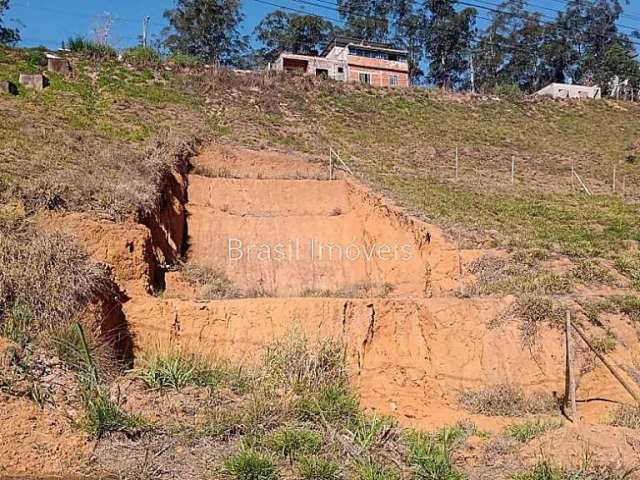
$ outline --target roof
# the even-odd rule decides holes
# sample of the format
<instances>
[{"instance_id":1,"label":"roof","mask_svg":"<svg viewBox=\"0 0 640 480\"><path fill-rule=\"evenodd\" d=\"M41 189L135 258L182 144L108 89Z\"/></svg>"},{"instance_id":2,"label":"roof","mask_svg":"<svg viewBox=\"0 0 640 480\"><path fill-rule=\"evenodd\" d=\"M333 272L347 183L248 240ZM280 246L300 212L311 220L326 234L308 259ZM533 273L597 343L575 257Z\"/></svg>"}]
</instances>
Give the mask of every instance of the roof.
<instances>
[{"instance_id":1,"label":"roof","mask_svg":"<svg viewBox=\"0 0 640 480\"><path fill-rule=\"evenodd\" d=\"M371 41L345 36L334 36L327 44L320 56L326 56L332 48L336 46L343 47L350 45L356 45L359 47L377 50L382 50L394 53L403 54L408 54L407 50L398 48L391 44Z\"/></svg>"}]
</instances>

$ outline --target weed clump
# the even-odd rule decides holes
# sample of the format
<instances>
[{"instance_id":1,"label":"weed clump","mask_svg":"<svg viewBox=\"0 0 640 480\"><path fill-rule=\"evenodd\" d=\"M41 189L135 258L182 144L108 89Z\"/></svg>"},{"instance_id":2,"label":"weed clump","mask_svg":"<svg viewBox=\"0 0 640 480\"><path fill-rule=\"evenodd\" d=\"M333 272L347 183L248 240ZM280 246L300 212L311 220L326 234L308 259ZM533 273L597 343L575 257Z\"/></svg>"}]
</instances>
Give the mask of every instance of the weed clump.
<instances>
[{"instance_id":1,"label":"weed clump","mask_svg":"<svg viewBox=\"0 0 640 480\"><path fill-rule=\"evenodd\" d=\"M72 52L81 54L92 60L115 60L117 57L117 52L112 46L94 41L81 36L76 36L68 39L64 46Z\"/></svg>"},{"instance_id":2,"label":"weed clump","mask_svg":"<svg viewBox=\"0 0 640 480\"><path fill-rule=\"evenodd\" d=\"M625 405L618 407L614 413L611 424L615 426L619 426L634 429L640 429L640 408L631 406Z\"/></svg>"},{"instance_id":3,"label":"weed clump","mask_svg":"<svg viewBox=\"0 0 640 480\"><path fill-rule=\"evenodd\" d=\"M279 470L276 464L272 458L266 455L251 449L245 449L226 458L224 462L223 475L227 478L234 480L277 480L279 477Z\"/></svg>"},{"instance_id":4,"label":"weed clump","mask_svg":"<svg viewBox=\"0 0 640 480\"><path fill-rule=\"evenodd\" d=\"M283 427L269 435L266 441L267 446L272 450L292 461L297 458L300 454L310 454L315 451L320 447L322 440L321 435L314 431L300 428Z\"/></svg>"},{"instance_id":5,"label":"weed clump","mask_svg":"<svg viewBox=\"0 0 640 480\"><path fill-rule=\"evenodd\" d=\"M308 456L302 458L298 463L297 470L302 480L338 480L341 478L340 469L337 463L333 461L317 456Z\"/></svg>"},{"instance_id":6,"label":"weed clump","mask_svg":"<svg viewBox=\"0 0 640 480\"><path fill-rule=\"evenodd\" d=\"M211 300L237 297L238 293L233 284L224 271L211 267L189 262L183 265L182 270L183 278L191 285L197 288L197 295L200 300Z\"/></svg>"},{"instance_id":7,"label":"weed clump","mask_svg":"<svg viewBox=\"0 0 640 480\"><path fill-rule=\"evenodd\" d=\"M561 427L563 425L559 422L553 422L537 418L520 424L515 424L508 427L507 432L508 436L519 442L524 443L528 442L537 437L547 432Z\"/></svg>"},{"instance_id":8,"label":"weed clump","mask_svg":"<svg viewBox=\"0 0 640 480\"><path fill-rule=\"evenodd\" d=\"M479 391L465 390L460 394L458 399L463 408L474 413L489 416L497 416L518 417L533 414L543 414L553 412L557 407L555 400L549 395L538 393L528 395L519 387L509 384L499 384Z\"/></svg>"}]
</instances>

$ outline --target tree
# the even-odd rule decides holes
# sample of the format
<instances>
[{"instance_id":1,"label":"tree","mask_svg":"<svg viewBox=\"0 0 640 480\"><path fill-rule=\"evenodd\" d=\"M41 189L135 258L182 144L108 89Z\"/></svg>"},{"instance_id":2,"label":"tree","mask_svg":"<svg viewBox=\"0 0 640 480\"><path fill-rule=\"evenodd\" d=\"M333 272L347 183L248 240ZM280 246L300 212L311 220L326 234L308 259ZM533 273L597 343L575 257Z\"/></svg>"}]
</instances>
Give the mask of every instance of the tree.
<instances>
[{"instance_id":1,"label":"tree","mask_svg":"<svg viewBox=\"0 0 640 480\"><path fill-rule=\"evenodd\" d=\"M427 16L425 8L419 5L416 6L414 0L395 0L393 6L391 14L394 34L393 41L394 45L404 48L408 51L408 55L409 75L413 83L419 82L424 74L422 67L424 56L424 45L425 31L427 23Z\"/></svg>"},{"instance_id":2,"label":"tree","mask_svg":"<svg viewBox=\"0 0 640 480\"><path fill-rule=\"evenodd\" d=\"M248 43L247 38L241 35L238 28L244 17L241 11L241 0L176 0L175 8L164 12L164 16L169 22L170 26L165 32L164 44L171 52L185 54L200 58L205 61L225 65L234 65L240 62L240 58L246 50Z\"/></svg>"},{"instance_id":3,"label":"tree","mask_svg":"<svg viewBox=\"0 0 640 480\"><path fill-rule=\"evenodd\" d=\"M472 43L475 36L475 22L476 10L472 8L466 8L457 12L454 7L455 0L427 0L426 5L428 12L425 33L425 53L430 63L428 78L439 87L450 88L460 84L469 67L469 55Z\"/></svg>"},{"instance_id":4,"label":"tree","mask_svg":"<svg viewBox=\"0 0 640 480\"><path fill-rule=\"evenodd\" d=\"M282 51L286 51L290 53L310 55L318 55L322 45L328 41L333 34L334 28L332 23L316 15L301 15L277 10L268 15L259 23L254 32L257 39L265 46L259 51L266 62L274 61Z\"/></svg>"},{"instance_id":5,"label":"tree","mask_svg":"<svg viewBox=\"0 0 640 480\"><path fill-rule=\"evenodd\" d=\"M596 77L596 81L606 93L609 93L609 82L616 76L623 82L628 80L630 86L635 89L640 88L640 66L634 57L634 52L625 46L620 44L614 44L608 48L605 53L603 63Z\"/></svg>"},{"instance_id":6,"label":"tree","mask_svg":"<svg viewBox=\"0 0 640 480\"><path fill-rule=\"evenodd\" d=\"M390 33L390 15L392 11L394 2L386 0L338 0L337 5L340 16L345 20L346 24L344 30L344 34L350 36L360 39L372 41L383 42L388 41Z\"/></svg>"},{"instance_id":7,"label":"tree","mask_svg":"<svg viewBox=\"0 0 640 480\"><path fill-rule=\"evenodd\" d=\"M9 0L0 0L0 44L9 45L13 45L20 41L20 35L19 30L3 26L3 19L4 14L9 7Z\"/></svg>"}]
</instances>

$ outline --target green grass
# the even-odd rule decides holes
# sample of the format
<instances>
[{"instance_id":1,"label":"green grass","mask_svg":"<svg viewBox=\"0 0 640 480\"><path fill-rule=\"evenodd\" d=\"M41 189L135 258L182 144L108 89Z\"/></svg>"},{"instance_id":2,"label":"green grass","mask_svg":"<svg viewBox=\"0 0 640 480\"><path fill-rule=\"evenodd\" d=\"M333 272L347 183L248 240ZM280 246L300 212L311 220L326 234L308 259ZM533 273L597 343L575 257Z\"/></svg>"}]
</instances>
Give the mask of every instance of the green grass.
<instances>
[{"instance_id":1,"label":"green grass","mask_svg":"<svg viewBox=\"0 0 640 480\"><path fill-rule=\"evenodd\" d=\"M408 461L412 470L414 479L419 480L462 480L465 476L453 466L453 454L457 444L465 434L464 430L457 428L445 427L435 435L430 435L422 433L411 433L407 440L409 448Z\"/></svg>"},{"instance_id":2,"label":"green grass","mask_svg":"<svg viewBox=\"0 0 640 480\"><path fill-rule=\"evenodd\" d=\"M315 451L321 446L322 440L322 436L315 431L299 428L284 427L268 435L266 442L267 446L275 452L291 460L295 459L301 454L309 454Z\"/></svg>"},{"instance_id":3,"label":"green grass","mask_svg":"<svg viewBox=\"0 0 640 480\"><path fill-rule=\"evenodd\" d=\"M549 431L560 428L562 424L556 421L551 421L538 418L530 420L523 423L511 425L507 429L507 435L519 442L526 443L540 436Z\"/></svg>"},{"instance_id":4,"label":"green grass","mask_svg":"<svg viewBox=\"0 0 640 480\"><path fill-rule=\"evenodd\" d=\"M640 240L640 227L635 220L640 213L640 208L636 205L622 202L619 198L598 196L538 194L533 192L525 193L505 193L477 190L463 186L458 186L425 177L405 178L398 175L382 176L373 173L370 180L411 207L424 213L433 220L449 225L460 224L472 229L495 230L505 238L505 242L514 246L529 248L541 248L579 257L606 256L624 247L626 240Z\"/></svg>"},{"instance_id":5,"label":"green grass","mask_svg":"<svg viewBox=\"0 0 640 480\"><path fill-rule=\"evenodd\" d=\"M311 393L307 393L299 399L296 405L297 414L300 420L314 422L327 425L332 424L347 425L353 422L357 419L359 412L359 407L357 401L349 389L333 386L327 386L316 392Z\"/></svg>"},{"instance_id":6,"label":"green grass","mask_svg":"<svg viewBox=\"0 0 640 480\"><path fill-rule=\"evenodd\" d=\"M279 477L279 470L275 462L268 456L253 450L243 450L226 458L224 464L223 475L227 478L235 480L277 480Z\"/></svg>"},{"instance_id":7,"label":"green grass","mask_svg":"<svg viewBox=\"0 0 640 480\"><path fill-rule=\"evenodd\" d=\"M143 381L149 388L162 390L167 388L179 391L190 385L206 387L213 389L220 385L226 385L241 391L248 387L249 378L240 370L224 366L213 365L204 359L193 355L187 355L180 352L170 352L166 354L156 354L139 360L139 366L132 372L135 377Z\"/></svg>"},{"instance_id":8,"label":"green grass","mask_svg":"<svg viewBox=\"0 0 640 480\"><path fill-rule=\"evenodd\" d=\"M143 418L126 412L113 402L107 393L99 391L86 394L83 403L85 412L85 416L82 422L83 429L94 438L99 438L107 433L125 430L132 428L145 427L149 423Z\"/></svg>"},{"instance_id":9,"label":"green grass","mask_svg":"<svg viewBox=\"0 0 640 480\"><path fill-rule=\"evenodd\" d=\"M370 459L365 459L356 464L353 470L353 480L399 480L401 476L400 472L395 468L376 462Z\"/></svg>"},{"instance_id":10,"label":"green grass","mask_svg":"<svg viewBox=\"0 0 640 480\"><path fill-rule=\"evenodd\" d=\"M339 465L335 462L318 456L308 456L303 458L298 462L297 469L302 480L338 480L341 478Z\"/></svg>"}]
</instances>

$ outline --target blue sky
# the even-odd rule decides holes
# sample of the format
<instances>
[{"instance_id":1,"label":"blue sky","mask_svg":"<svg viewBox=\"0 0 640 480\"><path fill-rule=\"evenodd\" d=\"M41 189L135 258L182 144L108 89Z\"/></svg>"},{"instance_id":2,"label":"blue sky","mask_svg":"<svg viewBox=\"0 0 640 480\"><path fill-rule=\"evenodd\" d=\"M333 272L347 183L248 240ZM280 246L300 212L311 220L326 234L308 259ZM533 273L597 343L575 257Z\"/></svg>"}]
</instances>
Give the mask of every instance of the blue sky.
<instances>
[{"instance_id":1,"label":"blue sky","mask_svg":"<svg viewBox=\"0 0 640 480\"><path fill-rule=\"evenodd\" d=\"M114 19L111 40L115 47L122 48L137 44L142 28L143 17L147 15L151 17L151 36L155 39L166 24L162 15L164 10L173 6L173 0L58 0L54 2L47 0L10 0L10 9L7 14L7 24L20 28L23 39L22 46L36 46L43 45L50 48L60 47L60 42L74 35L89 35L101 14L108 11ZM246 18L243 28L244 32L248 34L252 32L255 26L267 13L278 8L261 2L281 5L333 18L338 17L325 0L318 2L327 8L308 5L304 1L286 0L243 0L243 8ZM625 10L625 16L618 22L625 26L640 29L640 0L632 0ZM546 15L554 15L551 10L563 9L563 0L529 0L529 4L539 7L540 12ZM497 4L501 0L480 0L476 3L486 5ZM490 12L479 10L480 15L486 17L490 16Z\"/></svg>"}]
</instances>

